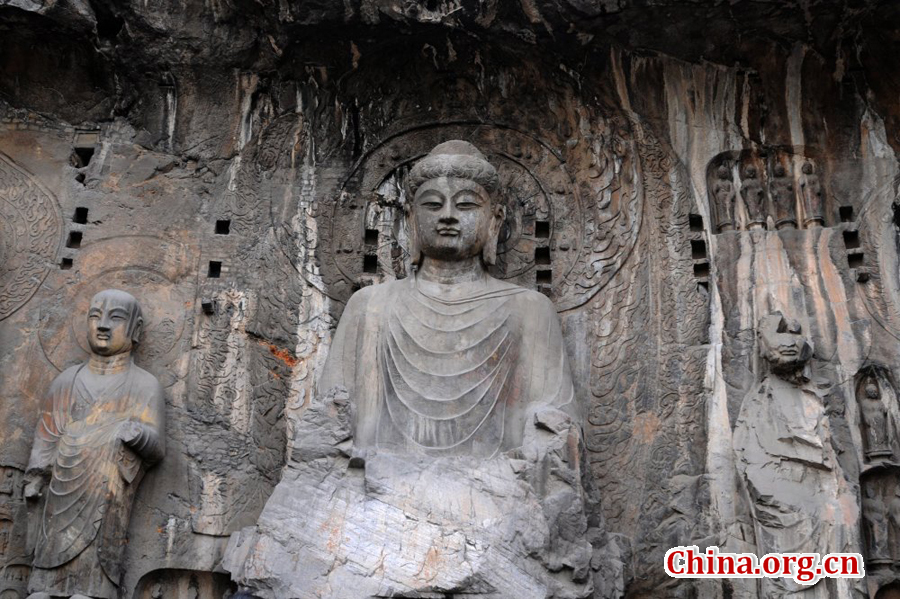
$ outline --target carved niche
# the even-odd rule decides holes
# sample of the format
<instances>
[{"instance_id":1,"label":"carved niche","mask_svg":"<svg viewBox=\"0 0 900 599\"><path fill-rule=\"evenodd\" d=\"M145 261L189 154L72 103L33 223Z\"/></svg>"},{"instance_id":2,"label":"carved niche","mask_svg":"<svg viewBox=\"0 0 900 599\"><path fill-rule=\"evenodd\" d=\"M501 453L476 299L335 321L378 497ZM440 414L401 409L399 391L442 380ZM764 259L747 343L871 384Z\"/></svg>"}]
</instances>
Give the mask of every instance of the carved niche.
<instances>
[{"instance_id":1,"label":"carved niche","mask_svg":"<svg viewBox=\"0 0 900 599\"><path fill-rule=\"evenodd\" d=\"M62 240L62 220L57 202L53 195L29 173L5 155L0 152L0 320L7 318L26 303L38 289L53 266Z\"/></svg>"}]
</instances>

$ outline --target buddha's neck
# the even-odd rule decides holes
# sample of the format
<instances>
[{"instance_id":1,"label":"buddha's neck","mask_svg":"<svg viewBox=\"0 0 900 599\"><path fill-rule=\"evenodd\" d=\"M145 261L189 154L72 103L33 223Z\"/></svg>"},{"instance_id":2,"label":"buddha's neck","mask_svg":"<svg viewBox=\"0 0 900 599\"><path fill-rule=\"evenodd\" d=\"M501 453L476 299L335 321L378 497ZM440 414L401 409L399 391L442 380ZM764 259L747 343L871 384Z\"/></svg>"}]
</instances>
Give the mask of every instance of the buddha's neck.
<instances>
[{"instance_id":1,"label":"buddha's neck","mask_svg":"<svg viewBox=\"0 0 900 599\"><path fill-rule=\"evenodd\" d=\"M125 371L131 365L131 351L128 351L110 356L103 356L95 354L91 355L88 365L91 372L102 375L113 374Z\"/></svg>"},{"instance_id":2,"label":"buddha's neck","mask_svg":"<svg viewBox=\"0 0 900 599\"><path fill-rule=\"evenodd\" d=\"M448 261L425 256L422 261L417 271L417 277L427 281L444 284L453 284L478 281L483 279L486 272L480 255L465 259Z\"/></svg>"}]
</instances>

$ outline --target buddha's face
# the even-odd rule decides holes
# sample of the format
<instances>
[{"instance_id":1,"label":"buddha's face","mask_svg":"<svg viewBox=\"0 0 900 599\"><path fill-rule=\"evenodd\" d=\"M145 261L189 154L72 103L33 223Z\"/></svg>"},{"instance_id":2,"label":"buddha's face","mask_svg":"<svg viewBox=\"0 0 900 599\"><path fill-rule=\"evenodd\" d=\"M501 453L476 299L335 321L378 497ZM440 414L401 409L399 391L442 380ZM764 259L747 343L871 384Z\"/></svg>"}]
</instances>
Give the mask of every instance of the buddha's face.
<instances>
[{"instance_id":1,"label":"buddha's face","mask_svg":"<svg viewBox=\"0 0 900 599\"><path fill-rule=\"evenodd\" d=\"M801 333L801 327L797 321L786 319L779 315L773 315L762 319L759 333L762 355L776 372L788 372L800 369L808 362L812 354L812 348L808 341Z\"/></svg>"},{"instance_id":2,"label":"buddha's face","mask_svg":"<svg viewBox=\"0 0 900 599\"><path fill-rule=\"evenodd\" d=\"M132 319L134 312L133 298L123 293L111 291L106 291L98 294L92 299L88 314L88 334L90 347L94 353L103 356L110 356L126 352L132 349L133 341Z\"/></svg>"},{"instance_id":3,"label":"buddha's face","mask_svg":"<svg viewBox=\"0 0 900 599\"><path fill-rule=\"evenodd\" d=\"M499 228L503 214L502 207L494 206L488 192L480 184L467 179L452 177L440 177L424 182L418 189L413 200L410 216L416 229L421 251L426 256L442 260L464 260L481 254L482 250L492 237L493 230Z\"/></svg>"}]
</instances>

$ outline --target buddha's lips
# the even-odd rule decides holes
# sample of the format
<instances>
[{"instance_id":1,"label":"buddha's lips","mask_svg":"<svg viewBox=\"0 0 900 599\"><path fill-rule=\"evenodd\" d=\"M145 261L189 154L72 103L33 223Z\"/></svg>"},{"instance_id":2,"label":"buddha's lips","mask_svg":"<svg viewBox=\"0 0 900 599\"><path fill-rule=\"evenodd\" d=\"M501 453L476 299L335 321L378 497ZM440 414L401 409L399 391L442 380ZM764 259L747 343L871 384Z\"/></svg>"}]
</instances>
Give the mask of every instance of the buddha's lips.
<instances>
[{"instance_id":1,"label":"buddha's lips","mask_svg":"<svg viewBox=\"0 0 900 599\"><path fill-rule=\"evenodd\" d=\"M439 235L444 236L458 236L461 230L454 228L437 228L436 230Z\"/></svg>"}]
</instances>

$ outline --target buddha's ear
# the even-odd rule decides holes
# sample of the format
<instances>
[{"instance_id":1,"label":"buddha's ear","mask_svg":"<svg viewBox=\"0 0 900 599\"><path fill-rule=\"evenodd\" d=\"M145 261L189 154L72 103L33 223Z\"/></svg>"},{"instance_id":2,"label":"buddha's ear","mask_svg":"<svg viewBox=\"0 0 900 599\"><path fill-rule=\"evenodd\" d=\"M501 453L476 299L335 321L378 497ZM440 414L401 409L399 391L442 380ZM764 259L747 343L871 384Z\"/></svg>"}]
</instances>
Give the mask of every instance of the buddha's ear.
<instances>
[{"instance_id":1,"label":"buddha's ear","mask_svg":"<svg viewBox=\"0 0 900 599\"><path fill-rule=\"evenodd\" d=\"M505 221L506 207L500 204L494 204L492 211L492 218L489 231L488 239L482 250L482 259L485 265L488 266L496 264L497 258L497 254L500 232Z\"/></svg>"},{"instance_id":2,"label":"buddha's ear","mask_svg":"<svg viewBox=\"0 0 900 599\"><path fill-rule=\"evenodd\" d=\"M408 207L404 209L405 215L405 220L408 238L408 242L409 246L408 250L410 255L412 264L418 266L421 262L422 255L417 228L415 224L415 220L410 209Z\"/></svg>"}]
</instances>

